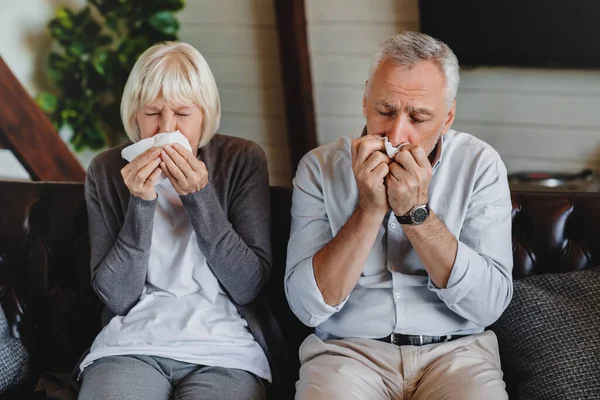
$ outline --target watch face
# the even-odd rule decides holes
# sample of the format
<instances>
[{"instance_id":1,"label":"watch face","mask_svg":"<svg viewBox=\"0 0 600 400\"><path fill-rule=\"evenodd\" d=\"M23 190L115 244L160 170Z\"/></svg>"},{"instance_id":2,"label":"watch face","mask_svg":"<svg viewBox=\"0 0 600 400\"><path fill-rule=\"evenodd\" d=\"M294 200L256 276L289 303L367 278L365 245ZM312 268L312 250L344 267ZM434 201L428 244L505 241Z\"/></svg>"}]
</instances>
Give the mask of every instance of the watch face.
<instances>
[{"instance_id":1,"label":"watch face","mask_svg":"<svg viewBox=\"0 0 600 400\"><path fill-rule=\"evenodd\" d=\"M427 210L424 208L417 208L413 211L412 216L412 220L414 224L419 224L423 223L426 219L428 215Z\"/></svg>"}]
</instances>

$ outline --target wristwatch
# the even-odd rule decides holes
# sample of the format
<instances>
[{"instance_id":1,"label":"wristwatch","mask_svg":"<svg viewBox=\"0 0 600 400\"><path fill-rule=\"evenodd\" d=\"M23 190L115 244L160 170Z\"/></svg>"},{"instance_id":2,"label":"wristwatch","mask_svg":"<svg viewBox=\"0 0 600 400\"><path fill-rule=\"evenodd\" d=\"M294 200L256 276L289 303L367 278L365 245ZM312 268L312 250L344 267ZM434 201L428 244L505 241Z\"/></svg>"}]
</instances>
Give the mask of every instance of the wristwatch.
<instances>
[{"instance_id":1,"label":"wristwatch","mask_svg":"<svg viewBox=\"0 0 600 400\"><path fill-rule=\"evenodd\" d=\"M406 215L402 216L396 216L396 218L400 224L413 225L419 225L424 223L430 214L430 210L428 204L422 205L417 205L410 210Z\"/></svg>"}]
</instances>

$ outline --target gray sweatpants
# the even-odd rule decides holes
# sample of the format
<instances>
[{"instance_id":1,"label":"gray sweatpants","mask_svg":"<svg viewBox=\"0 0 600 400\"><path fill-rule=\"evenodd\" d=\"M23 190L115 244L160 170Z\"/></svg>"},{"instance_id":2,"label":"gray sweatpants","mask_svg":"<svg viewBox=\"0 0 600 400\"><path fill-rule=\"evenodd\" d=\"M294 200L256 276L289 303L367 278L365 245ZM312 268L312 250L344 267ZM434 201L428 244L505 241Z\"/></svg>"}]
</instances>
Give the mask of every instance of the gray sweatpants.
<instances>
[{"instance_id":1,"label":"gray sweatpants","mask_svg":"<svg viewBox=\"0 0 600 400\"><path fill-rule=\"evenodd\" d=\"M242 370L191 364L160 357L130 355L132 356L113 356L101 358L85 368L81 377L82 383L78 399L91 400L115 399L122 400L189 400L196 399L261 400L265 399L265 388L262 380L252 373Z\"/></svg>"}]
</instances>

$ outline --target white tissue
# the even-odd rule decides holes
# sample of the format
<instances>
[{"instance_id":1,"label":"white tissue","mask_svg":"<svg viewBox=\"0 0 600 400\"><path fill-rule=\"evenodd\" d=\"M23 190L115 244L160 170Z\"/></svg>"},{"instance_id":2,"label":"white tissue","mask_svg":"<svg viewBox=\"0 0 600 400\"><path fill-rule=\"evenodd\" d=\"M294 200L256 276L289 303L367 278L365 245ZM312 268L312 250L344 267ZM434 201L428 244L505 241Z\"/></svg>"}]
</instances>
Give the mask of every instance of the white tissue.
<instances>
[{"instance_id":1,"label":"white tissue","mask_svg":"<svg viewBox=\"0 0 600 400\"><path fill-rule=\"evenodd\" d=\"M135 158L152 147L157 147L161 148L166 145L178 143L191 152L193 151L190 144L186 137L178 131L161 133L149 138L141 140L123 149L121 153L122 157L123 158L130 162Z\"/></svg>"},{"instance_id":2,"label":"white tissue","mask_svg":"<svg viewBox=\"0 0 600 400\"><path fill-rule=\"evenodd\" d=\"M122 157L123 158L130 162L138 156L153 147L161 148L166 145L178 143L191 152L193 151L190 144L187 139L179 130L172 132L161 133L149 138L141 140L123 149L121 153ZM161 174L157 180L157 184L167 178L165 174L161 172Z\"/></svg>"},{"instance_id":3,"label":"white tissue","mask_svg":"<svg viewBox=\"0 0 600 400\"><path fill-rule=\"evenodd\" d=\"M386 136L384 140L384 141L386 152L389 158L394 158L394 157L404 146L408 144L409 143L402 143L396 147L393 146L389 141L388 137Z\"/></svg>"}]
</instances>

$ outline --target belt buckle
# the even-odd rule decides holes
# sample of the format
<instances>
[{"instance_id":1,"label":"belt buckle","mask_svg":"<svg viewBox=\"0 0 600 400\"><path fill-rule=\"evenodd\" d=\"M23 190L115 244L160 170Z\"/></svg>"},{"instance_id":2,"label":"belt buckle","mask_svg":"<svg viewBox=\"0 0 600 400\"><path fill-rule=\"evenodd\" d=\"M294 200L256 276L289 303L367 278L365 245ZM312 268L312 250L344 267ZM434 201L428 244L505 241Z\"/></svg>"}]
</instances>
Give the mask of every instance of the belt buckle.
<instances>
[{"instance_id":1,"label":"belt buckle","mask_svg":"<svg viewBox=\"0 0 600 400\"><path fill-rule=\"evenodd\" d=\"M411 345L417 345L417 344L413 342L413 339L417 339L418 337L418 345L421 346L424 344L423 335L416 335L412 336L408 336L409 341ZM390 341L392 344L401 345L397 342L396 338L396 334L395 333L391 333L390 337Z\"/></svg>"},{"instance_id":2,"label":"belt buckle","mask_svg":"<svg viewBox=\"0 0 600 400\"><path fill-rule=\"evenodd\" d=\"M403 335L392 333L391 332L390 338L390 342L395 345L400 346L402 345L401 340L401 336Z\"/></svg>"}]
</instances>

